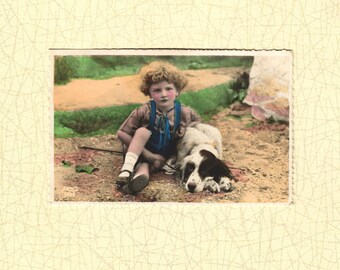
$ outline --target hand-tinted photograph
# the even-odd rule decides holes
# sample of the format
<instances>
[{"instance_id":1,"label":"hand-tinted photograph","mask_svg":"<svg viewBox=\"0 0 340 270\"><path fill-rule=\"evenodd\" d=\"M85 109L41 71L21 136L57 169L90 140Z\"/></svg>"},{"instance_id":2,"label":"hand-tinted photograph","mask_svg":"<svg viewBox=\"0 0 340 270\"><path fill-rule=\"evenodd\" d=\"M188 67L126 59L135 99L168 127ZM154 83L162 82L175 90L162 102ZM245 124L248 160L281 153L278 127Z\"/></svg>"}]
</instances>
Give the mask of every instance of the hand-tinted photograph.
<instances>
[{"instance_id":1,"label":"hand-tinted photograph","mask_svg":"<svg viewBox=\"0 0 340 270\"><path fill-rule=\"evenodd\" d=\"M51 50L53 71L53 128L54 174L52 186L52 202L150 202L195 203L288 203L292 201L290 171L291 158L290 143L290 117L292 57L291 52L283 51L175 50L97 50L85 51L65 50Z\"/></svg>"}]
</instances>

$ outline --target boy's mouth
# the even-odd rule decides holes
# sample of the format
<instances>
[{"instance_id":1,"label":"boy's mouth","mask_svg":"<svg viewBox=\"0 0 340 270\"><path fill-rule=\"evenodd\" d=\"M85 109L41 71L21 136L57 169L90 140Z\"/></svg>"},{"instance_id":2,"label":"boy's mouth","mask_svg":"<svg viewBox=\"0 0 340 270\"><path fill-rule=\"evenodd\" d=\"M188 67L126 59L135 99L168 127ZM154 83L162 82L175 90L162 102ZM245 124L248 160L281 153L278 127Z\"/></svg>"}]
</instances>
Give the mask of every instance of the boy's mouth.
<instances>
[{"instance_id":1,"label":"boy's mouth","mask_svg":"<svg viewBox=\"0 0 340 270\"><path fill-rule=\"evenodd\" d=\"M168 101L168 99L162 99L161 102L164 103Z\"/></svg>"}]
</instances>

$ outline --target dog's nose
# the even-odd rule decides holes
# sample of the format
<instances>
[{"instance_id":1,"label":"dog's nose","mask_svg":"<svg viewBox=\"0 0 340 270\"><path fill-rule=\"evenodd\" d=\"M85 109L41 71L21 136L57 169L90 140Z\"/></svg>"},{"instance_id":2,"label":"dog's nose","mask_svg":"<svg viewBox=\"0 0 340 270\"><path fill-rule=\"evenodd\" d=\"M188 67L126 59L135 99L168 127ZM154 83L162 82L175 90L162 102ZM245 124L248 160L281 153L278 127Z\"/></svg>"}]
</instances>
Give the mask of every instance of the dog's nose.
<instances>
[{"instance_id":1,"label":"dog's nose","mask_svg":"<svg viewBox=\"0 0 340 270\"><path fill-rule=\"evenodd\" d=\"M192 183L188 183L188 188L190 192L194 192L195 188L197 187L196 183L190 182Z\"/></svg>"}]
</instances>

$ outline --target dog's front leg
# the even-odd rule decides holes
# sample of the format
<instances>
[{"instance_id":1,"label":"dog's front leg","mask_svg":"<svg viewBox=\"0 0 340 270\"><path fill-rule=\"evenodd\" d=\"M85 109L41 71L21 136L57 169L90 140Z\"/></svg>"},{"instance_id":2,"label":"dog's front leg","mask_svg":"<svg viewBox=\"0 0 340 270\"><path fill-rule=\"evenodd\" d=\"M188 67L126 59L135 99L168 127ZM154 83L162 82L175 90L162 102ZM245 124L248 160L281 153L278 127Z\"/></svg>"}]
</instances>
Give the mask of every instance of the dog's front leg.
<instances>
[{"instance_id":1,"label":"dog's front leg","mask_svg":"<svg viewBox=\"0 0 340 270\"><path fill-rule=\"evenodd\" d=\"M226 192L231 190L232 186L230 179L226 177L222 177L219 184L220 190Z\"/></svg>"},{"instance_id":2,"label":"dog's front leg","mask_svg":"<svg viewBox=\"0 0 340 270\"><path fill-rule=\"evenodd\" d=\"M217 193L221 191L220 187L217 182L214 181L213 177L206 177L203 182L204 184L204 190L207 190L214 193Z\"/></svg>"}]
</instances>

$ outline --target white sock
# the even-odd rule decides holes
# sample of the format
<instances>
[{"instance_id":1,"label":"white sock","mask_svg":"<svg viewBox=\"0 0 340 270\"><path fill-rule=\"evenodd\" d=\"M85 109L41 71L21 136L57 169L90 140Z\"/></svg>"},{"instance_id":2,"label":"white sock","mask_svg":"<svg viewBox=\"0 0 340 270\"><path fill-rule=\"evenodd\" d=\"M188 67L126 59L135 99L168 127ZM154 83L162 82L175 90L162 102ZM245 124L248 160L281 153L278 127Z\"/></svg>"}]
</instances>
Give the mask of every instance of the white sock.
<instances>
[{"instance_id":1,"label":"white sock","mask_svg":"<svg viewBox=\"0 0 340 270\"><path fill-rule=\"evenodd\" d=\"M133 172L134 167L137 161L138 157L135 153L131 152L127 152L126 157L125 155L125 160L121 170L122 171L127 170L125 171ZM129 175L129 173L127 172L123 172L119 174L119 177L128 177Z\"/></svg>"}]
</instances>

